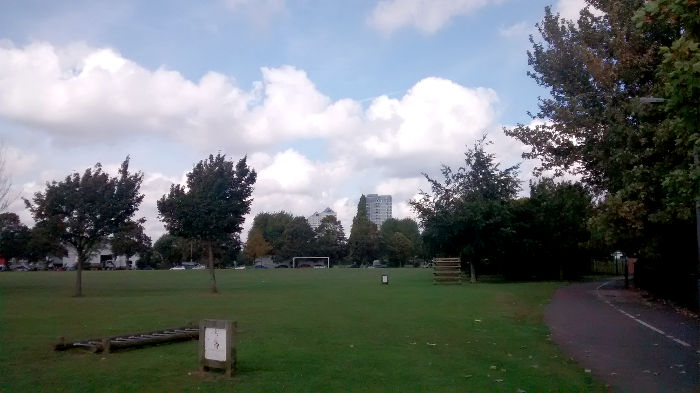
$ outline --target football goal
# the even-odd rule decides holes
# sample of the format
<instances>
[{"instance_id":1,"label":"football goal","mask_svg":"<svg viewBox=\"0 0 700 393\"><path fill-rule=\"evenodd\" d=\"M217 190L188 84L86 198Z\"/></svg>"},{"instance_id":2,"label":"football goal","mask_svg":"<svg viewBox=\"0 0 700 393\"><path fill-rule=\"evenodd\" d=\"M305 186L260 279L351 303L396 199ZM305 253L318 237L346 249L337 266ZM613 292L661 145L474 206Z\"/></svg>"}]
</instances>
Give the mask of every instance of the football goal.
<instances>
[{"instance_id":1,"label":"football goal","mask_svg":"<svg viewBox=\"0 0 700 393\"><path fill-rule=\"evenodd\" d=\"M325 267L330 268L330 262L329 257L292 257L292 268L303 267ZM317 264L322 261L321 265Z\"/></svg>"}]
</instances>

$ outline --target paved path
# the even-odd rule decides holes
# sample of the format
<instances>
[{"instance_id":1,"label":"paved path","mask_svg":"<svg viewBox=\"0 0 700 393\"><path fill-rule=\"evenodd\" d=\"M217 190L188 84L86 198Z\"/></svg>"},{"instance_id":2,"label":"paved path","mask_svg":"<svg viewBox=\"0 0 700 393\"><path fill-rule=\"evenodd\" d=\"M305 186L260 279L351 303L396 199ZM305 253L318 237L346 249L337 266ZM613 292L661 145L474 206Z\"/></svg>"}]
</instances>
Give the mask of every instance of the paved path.
<instances>
[{"instance_id":1,"label":"paved path","mask_svg":"<svg viewBox=\"0 0 700 393\"><path fill-rule=\"evenodd\" d=\"M558 289L545 312L545 320L552 332L552 338L567 354L609 386L613 392L700 392L700 328L698 319L684 315L663 304L645 301L637 291L624 290L622 279L570 285Z\"/></svg>"}]
</instances>

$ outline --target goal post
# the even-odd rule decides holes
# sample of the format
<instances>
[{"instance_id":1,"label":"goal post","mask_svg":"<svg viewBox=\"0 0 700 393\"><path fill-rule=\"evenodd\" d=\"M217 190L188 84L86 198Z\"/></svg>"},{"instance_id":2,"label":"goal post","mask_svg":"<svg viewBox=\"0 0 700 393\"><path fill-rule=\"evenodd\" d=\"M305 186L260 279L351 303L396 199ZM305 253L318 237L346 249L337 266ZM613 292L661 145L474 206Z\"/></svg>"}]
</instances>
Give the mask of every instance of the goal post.
<instances>
[{"instance_id":1,"label":"goal post","mask_svg":"<svg viewBox=\"0 0 700 393\"><path fill-rule=\"evenodd\" d=\"M330 261L329 257L293 257L292 260L292 268L296 268L296 264L297 260L325 260L326 264L325 262L327 268L330 268Z\"/></svg>"}]
</instances>

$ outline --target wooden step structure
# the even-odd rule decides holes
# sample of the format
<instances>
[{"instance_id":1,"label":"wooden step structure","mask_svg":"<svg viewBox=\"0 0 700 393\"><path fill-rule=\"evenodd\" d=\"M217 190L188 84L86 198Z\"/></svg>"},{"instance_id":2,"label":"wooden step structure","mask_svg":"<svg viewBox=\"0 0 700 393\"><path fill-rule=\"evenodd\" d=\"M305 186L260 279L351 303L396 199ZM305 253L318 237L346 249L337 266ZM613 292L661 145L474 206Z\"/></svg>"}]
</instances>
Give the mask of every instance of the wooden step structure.
<instances>
[{"instance_id":1,"label":"wooden step structure","mask_svg":"<svg viewBox=\"0 0 700 393\"><path fill-rule=\"evenodd\" d=\"M100 352L110 353L111 351L132 348L136 348L145 346L184 341L191 340L199 338L199 327L194 325L180 327L144 332L99 338L74 341L66 343L63 337L59 338L59 342L53 346L55 351L62 351L74 348L81 348L95 353Z\"/></svg>"},{"instance_id":2,"label":"wooden step structure","mask_svg":"<svg viewBox=\"0 0 700 393\"><path fill-rule=\"evenodd\" d=\"M432 260L434 271L434 284L461 284L461 275L460 264L461 266L460 258L435 258Z\"/></svg>"}]
</instances>

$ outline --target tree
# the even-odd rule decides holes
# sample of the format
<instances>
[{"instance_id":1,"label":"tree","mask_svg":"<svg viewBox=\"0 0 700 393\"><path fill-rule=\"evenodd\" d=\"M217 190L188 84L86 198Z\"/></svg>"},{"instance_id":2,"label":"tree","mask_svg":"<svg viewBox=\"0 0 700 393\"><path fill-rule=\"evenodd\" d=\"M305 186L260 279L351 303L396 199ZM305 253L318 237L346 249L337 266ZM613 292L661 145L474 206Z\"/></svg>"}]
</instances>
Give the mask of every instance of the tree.
<instances>
[{"instance_id":1,"label":"tree","mask_svg":"<svg viewBox=\"0 0 700 393\"><path fill-rule=\"evenodd\" d=\"M32 261L38 261L45 260L49 257L63 257L68 255L67 250L53 234L57 231L47 226L51 223L45 221L36 224L31 230L28 246L28 258Z\"/></svg>"},{"instance_id":2,"label":"tree","mask_svg":"<svg viewBox=\"0 0 700 393\"><path fill-rule=\"evenodd\" d=\"M256 172L247 166L247 157L242 158L234 167L234 163L226 159L226 155L212 155L196 164L191 172L187 174L187 186L172 185L168 194L163 196L157 203L159 214L169 232L174 235L202 240L207 249L210 274L211 292L217 292L214 268L214 250L216 243L223 244L230 240L233 235L240 233L245 215L249 212L252 201L251 196L256 179Z\"/></svg>"},{"instance_id":3,"label":"tree","mask_svg":"<svg viewBox=\"0 0 700 393\"><path fill-rule=\"evenodd\" d=\"M388 239L384 239L385 254L391 266L402 266L408 259L414 255L414 243L401 232L393 232Z\"/></svg>"},{"instance_id":4,"label":"tree","mask_svg":"<svg viewBox=\"0 0 700 393\"><path fill-rule=\"evenodd\" d=\"M162 268L171 267L180 263L185 260L190 258L190 242L185 239L174 236L167 233L157 239L153 245L153 252L158 260L158 266ZM193 247L193 252L199 252L199 247Z\"/></svg>"},{"instance_id":5,"label":"tree","mask_svg":"<svg viewBox=\"0 0 700 393\"><path fill-rule=\"evenodd\" d=\"M319 256L327 256L335 263L345 258L348 254L348 244L344 233L344 229L342 225L335 216L330 215L323 218L320 224L315 231L316 241L316 245Z\"/></svg>"},{"instance_id":6,"label":"tree","mask_svg":"<svg viewBox=\"0 0 700 393\"><path fill-rule=\"evenodd\" d=\"M282 236L282 247L279 255L282 260L290 260L294 257L307 256L315 256L316 251L315 234L305 217L297 216L286 227Z\"/></svg>"},{"instance_id":7,"label":"tree","mask_svg":"<svg viewBox=\"0 0 700 393\"><path fill-rule=\"evenodd\" d=\"M379 237L380 253L387 257L391 263L396 262L397 265L402 265L410 258L415 256L420 252L421 246L421 240L417 222L409 218L400 219L390 218L383 223L379 231ZM402 260L397 253L398 249L405 250L407 254ZM403 235L400 238L395 236L397 233ZM404 244L404 240L408 241L408 245Z\"/></svg>"},{"instance_id":8,"label":"tree","mask_svg":"<svg viewBox=\"0 0 700 393\"><path fill-rule=\"evenodd\" d=\"M271 247L270 253L275 256L279 256L283 245L283 233L288 224L294 219L294 215L283 211L273 213L267 213L265 212L257 214L253 222L251 230L255 229L260 231L266 242L268 242Z\"/></svg>"},{"instance_id":9,"label":"tree","mask_svg":"<svg viewBox=\"0 0 700 393\"><path fill-rule=\"evenodd\" d=\"M264 238L261 231L257 228L252 228L249 232L248 238L243 252L247 258L253 261L257 258L268 254L272 249L270 245Z\"/></svg>"},{"instance_id":10,"label":"tree","mask_svg":"<svg viewBox=\"0 0 700 393\"><path fill-rule=\"evenodd\" d=\"M115 255L125 255L128 262L132 256L136 254L143 254L147 252L151 249L151 239L144 233L143 223L145 219L125 222L112 237L110 240L112 252Z\"/></svg>"},{"instance_id":11,"label":"tree","mask_svg":"<svg viewBox=\"0 0 700 393\"><path fill-rule=\"evenodd\" d=\"M663 60L657 71L663 85L660 93L664 98L664 109L666 117L664 128L670 131L668 137L673 138L677 146L685 150L688 155L692 154L693 160L688 170L674 170L666 177L664 187L671 191L664 202L665 206L683 206L691 199L695 200L695 211L697 254L696 271L700 273L700 158L700 134L699 130L700 118L700 15L697 11L698 6L696 2L681 0L649 0L636 14L637 27L647 31L661 24L679 33L670 46L662 46L660 50Z\"/></svg>"},{"instance_id":12,"label":"tree","mask_svg":"<svg viewBox=\"0 0 700 393\"><path fill-rule=\"evenodd\" d=\"M28 244L30 240L30 231L20 220L18 215L14 213L0 213L0 257L5 258L8 262L12 259L26 258L29 254L29 249Z\"/></svg>"},{"instance_id":13,"label":"tree","mask_svg":"<svg viewBox=\"0 0 700 393\"><path fill-rule=\"evenodd\" d=\"M494 155L483 150L488 143L485 136L476 142L472 148L466 151L464 165L456 171L447 166L442 166L443 183L424 174L431 185L432 193L421 191L419 198L411 201L410 205L417 214L424 229L424 240L434 254L451 255L460 255L463 261L469 263L473 282L476 277L476 265L495 264L503 257L502 245L511 235L509 203L516 195L520 188L517 173L518 165L503 170L499 169L499 164L494 162Z\"/></svg>"},{"instance_id":14,"label":"tree","mask_svg":"<svg viewBox=\"0 0 700 393\"><path fill-rule=\"evenodd\" d=\"M504 262L503 271L508 278L525 279L535 278L542 279L552 279L577 278L584 270L588 261L590 233L587 227L593 208L590 194L581 183L561 182L557 183L551 178L543 178L530 184L530 197L513 201L511 209L514 234L506 245L509 256Z\"/></svg>"},{"instance_id":15,"label":"tree","mask_svg":"<svg viewBox=\"0 0 700 393\"><path fill-rule=\"evenodd\" d=\"M636 278L646 275L663 282L661 271L674 272L668 278L695 271L696 247L693 224L700 176L693 162L693 148L697 142L698 82L696 70L692 67L695 48L687 39L681 46L682 36L692 37L693 20L697 20L697 4L685 3L687 14L677 7L683 2L672 0L647 1L641 0L586 0L604 14L596 17L585 9L576 23L560 19L547 8L539 30L544 42L536 42L531 38L533 50L527 55L533 70L529 73L539 85L550 89L549 97L541 98L534 126L521 125L505 132L531 147L524 157L542 159L542 169L576 173L598 195L602 205L596 223L617 224L618 228L596 228L614 245L628 247L623 252L641 255ZM664 106L645 103L646 98L667 96L666 108L673 108L673 112L664 112ZM640 23L633 17L641 12L650 18ZM632 236L619 228L633 229Z\"/></svg>"},{"instance_id":16,"label":"tree","mask_svg":"<svg viewBox=\"0 0 700 393\"><path fill-rule=\"evenodd\" d=\"M62 243L73 246L78 256L74 296L82 296L82 267L88 260L89 255L107 242L109 238L130 222L144 197L139 191L143 176L141 172L129 174L129 156L122 163L117 177L111 177L103 171L99 163L93 168L87 168L82 175L75 173L66 177L63 181L47 183L45 192L36 192L33 198L33 203L25 198L25 203L38 225L42 225L51 230L51 236Z\"/></svg>"},{"instance_id":17,"label":"tree","mask_svg":"<svg viewBox=\"0 0 700 393\"><path fill-rule=\"evenodd\" d=\"M366 198L363 193L358 203L357 213L353 220L349 239L350 255L354 263L359 264L369 264L378 256L378 237L377 226L369 220L366 214Z\"/></svg>"}]
</instances>

